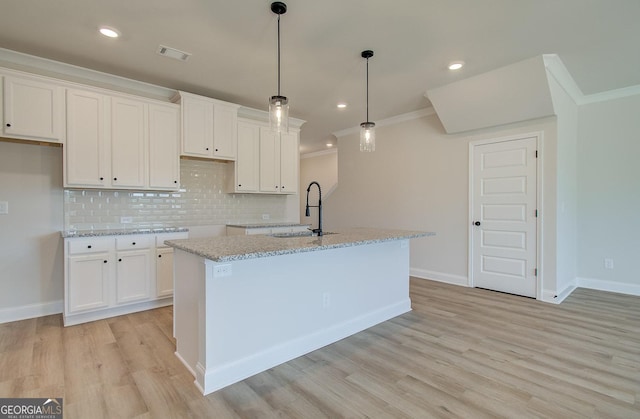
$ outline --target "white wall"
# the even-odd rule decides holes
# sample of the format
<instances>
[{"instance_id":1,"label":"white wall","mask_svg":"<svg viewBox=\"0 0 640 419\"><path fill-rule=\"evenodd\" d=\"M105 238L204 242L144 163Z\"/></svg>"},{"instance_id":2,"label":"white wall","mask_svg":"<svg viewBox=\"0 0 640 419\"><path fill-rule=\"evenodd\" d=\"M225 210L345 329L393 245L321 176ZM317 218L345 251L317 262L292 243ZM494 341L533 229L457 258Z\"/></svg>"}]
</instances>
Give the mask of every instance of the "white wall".
<instances>
[{"instance_id":1,"label":"white wall","mask_svg":"<svg viewBox=\"0 0 640 419\"><path fill-rule=\"evenodd\" d=\"M638 268L638 259L640 255L640 142L640 95L583 105L579 109L579 140L577 148L578 162L577 166L578 180L577 196L578 208L577 242L578 246L578 285L620 291L640 295L640 276ZM604 268L603 258L613 258L614 270Z\"/></svg>"},{"instance_id":2,"label":"white wall","mask_svg":"<svg viewBox=\"0 0 640 419\"><path fill-rule=\"evenodd\" d=\"M0 317L0 323L9 319L23 318L60 312L62 308L63 288L63 247L60 232L63 226L62 153L62 148L10 142L0 142L0 200L9 202L9 214L0 216Z\"/></svg>"},{"instance_id":3,"label":"white wall","mask_svg":"<svg viewBox=\"0 0 640 419\"><path fill-rule=\"evenodd\" d=\"M556 118L548 118L462 134L446 135L436 114L409 121L377 128L375 153L363 153L359 151L358 134L354 133L339 138L338 187L332 196L325 201L325 229L353 226L423 230L437 232L436 236L413 240L411 246L411 267L413 275L460 284L468 284L468 213L469 141L498 138L524 133L542 132L544 144L544 190L548 196L542 209L544 216L545 263L544 268L545 288L555 292L556 194Z\"/></svg>"},{"instance_id":4,"label":"white wall","mask_svg":"<svg viewBox=\"0 0 640 419\"><path fill-rule=\"evenodd\" d=\"M312 153L306 156L302 156L300 162L300 191L299 195L300 203L300 222L304 224L310 223L316 228L317 222L317 209L312 210L310 218L305 216L306 196L306 189L311 181L316 181L322 186L323 202L331 195L337 186L338 182L338 157L337 148L326 152ZM315 186L310 193L310 205L317 205L317 191Z\"/></svg>"},{"instance_id":5,"label":"white wall","mask_svg":"<svg viewBox=\"0 0 640 419\"><path fill-rule=\"evenodd\" d=\"M577 232L576 228L577 208L577 158L576 154L578 139L578 107L575 102L555 78L551 72L547 72L550 91L553 100L554 110L557 116L557 206L556 210L557 228L557 247L556 292L561 294L572 291L575 285L575 279L577 275Z\"/></svg>"}]
</instances>

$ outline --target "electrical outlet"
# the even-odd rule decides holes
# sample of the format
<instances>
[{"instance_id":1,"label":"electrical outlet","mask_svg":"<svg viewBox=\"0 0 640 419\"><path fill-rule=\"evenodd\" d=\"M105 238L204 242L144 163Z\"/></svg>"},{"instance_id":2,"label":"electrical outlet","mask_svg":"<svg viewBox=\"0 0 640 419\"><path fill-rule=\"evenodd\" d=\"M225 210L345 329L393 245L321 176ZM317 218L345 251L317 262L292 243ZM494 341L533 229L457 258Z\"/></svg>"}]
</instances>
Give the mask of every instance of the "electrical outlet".
<instances>
[{"instance_id":1,"label":"electrical outlet","mask_svg":"<svg viewBox=\"0 0 640 419\"><path fill-rule=\"evenodd\" d=\"M7 201L0 201L0 214L8 214L9 212L9 205Z\"/></svg>"},{"instance_id":2,"label":"electrical outlet","mask_svg":"<svg viewBox=\"0 0 640 419\"><path fill-rule=\"evenodd\" d=\"M231 276L232 274L232 265L230 264L222 264L218 265L214 266L213 276L216 277L224 277Z\"/></svg>"},{"instance_id":3,"label":"electrical outlet","mask_svg":"<svg viewBox=\"0 0 640 419\"><path fill-rule=\"evenodd\" d=\"M331 305L331 294L328 292L324 292L322 295L322 306L324 309L328 309Z\"/></svg>"},{"instance_id":4,"label":"electrical outlet","mask_svg":"<svg viewBox=\"0 0 640 419\"><path fill-rule=\"evenodd\" d=\"M269 220L270 218L270 214L262 214L262 219L265 220Z\"/></svg>"},{"instance_id":5,"label":"electrical outlet","mask_svg":"<svg viewBox=\"0 0 640 419\"><path fill-rule=\"evenodd\" d=\"M605 258L604 261L604 265L605 269L608 269L613 270L614 268L614 263L612 258Z\"/></svg>"},{"instance_id":6,"label":"electrical outlet","mask_svg":"<svg viewBox=\"0 0 640 419\"><path fill-rule=\"evenodd\" d=\"M130 216L121 216L120 219L120 223L123 224L128 224L133 222L133 218Z\"/></svg>"}]
</instances>

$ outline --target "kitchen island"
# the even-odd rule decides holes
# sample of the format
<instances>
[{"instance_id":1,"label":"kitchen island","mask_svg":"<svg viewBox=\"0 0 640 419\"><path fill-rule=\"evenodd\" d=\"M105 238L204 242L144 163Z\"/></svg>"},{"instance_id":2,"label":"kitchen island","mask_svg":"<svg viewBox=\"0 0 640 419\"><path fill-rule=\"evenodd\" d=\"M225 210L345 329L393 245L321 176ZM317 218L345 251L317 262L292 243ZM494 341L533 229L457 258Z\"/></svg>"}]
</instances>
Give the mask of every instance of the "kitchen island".
<instances>
[{"instance_id":1,"label":"kitchen island","mask_svg":"<svg viewBox=\"0 0 640 419\"><path fill-rule=\"evenodd\" d=\"M205 395L411 310L409 294L409 239L427 236L434 233L398 230L346 229L318 237L294 235L233 236L166 241L174 250L174 335L176 339L176 354L195 377L196 384Z\"/></svg>"}]
</instances>

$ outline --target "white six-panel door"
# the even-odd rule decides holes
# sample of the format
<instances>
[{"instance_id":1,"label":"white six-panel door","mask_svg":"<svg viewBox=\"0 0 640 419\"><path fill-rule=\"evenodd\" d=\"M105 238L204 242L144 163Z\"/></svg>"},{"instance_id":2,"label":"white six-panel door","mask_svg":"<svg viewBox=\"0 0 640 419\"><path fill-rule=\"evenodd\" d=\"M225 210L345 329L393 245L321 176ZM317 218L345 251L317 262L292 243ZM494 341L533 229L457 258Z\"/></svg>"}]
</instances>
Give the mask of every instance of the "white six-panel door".
<instances>
[{"instance_id":1,"label":"white six-panel door","mask_svg":"<svg viewBox=\"0 0 640 419\"><path fill-rule=\"evenodd\" d=\"M471 200L471 270L473 286L536 298L537 290L537 169L536 156L537 140L535 136L507 141L472 146Z\"/></svg>"}]
</instances>

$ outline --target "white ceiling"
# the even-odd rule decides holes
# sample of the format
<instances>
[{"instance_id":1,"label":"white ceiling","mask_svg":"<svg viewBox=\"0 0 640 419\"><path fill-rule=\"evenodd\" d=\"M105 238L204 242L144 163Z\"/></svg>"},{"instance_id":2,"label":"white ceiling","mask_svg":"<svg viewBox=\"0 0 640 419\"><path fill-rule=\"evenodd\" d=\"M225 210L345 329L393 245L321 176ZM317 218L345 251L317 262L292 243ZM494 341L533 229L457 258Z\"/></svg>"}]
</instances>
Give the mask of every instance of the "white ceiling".
<instances>
[{"instance_id":1,"label":"white ceiling","mask_svg":"<svg viewBox=\"0 0 640 419\"><path fill-rule=\"evenodd\" d=\"M544 53L558 54L584 94L592 94L640 84L640 0L285 0L289 11L281 18L282 46L282 94L290 98L291 116L306 120L301 134L301 153L323 149L332 132L355 127L365 120L365 60L359 55L363 49L373 49L376 55L370 59L370 119L374 121L427 107L426 90ZM270 10L271 0L54 0L40 1L0 0L0 47L168 87L193 92L255 108L266 109L268 97L276 94L276 16ZM194 54L184 63L159 56L155 53L160 43ZM113 41L96 33L99 25L115 26L123 36ZM462 59L467 65L457 73L447 70L448 62ZM344 111L335 107L340 100L350 104Z\"/></svg>"}]
</instances>

